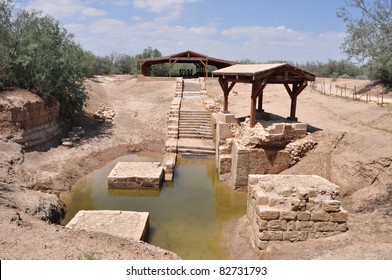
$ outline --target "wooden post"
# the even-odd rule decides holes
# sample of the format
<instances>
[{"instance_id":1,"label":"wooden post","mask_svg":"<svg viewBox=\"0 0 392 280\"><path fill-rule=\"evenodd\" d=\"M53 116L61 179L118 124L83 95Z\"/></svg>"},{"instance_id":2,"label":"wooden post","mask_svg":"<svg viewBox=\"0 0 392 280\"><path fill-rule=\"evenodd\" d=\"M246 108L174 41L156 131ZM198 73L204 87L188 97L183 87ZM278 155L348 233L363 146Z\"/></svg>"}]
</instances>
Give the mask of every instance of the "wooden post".
<instances>
[{"instance_id":1,"label":"wooden post","mask_svg":"<svg viewBox=\"0 0 392 280\"><path fill-rule=\"evenodd\" d=\"M229 93L224 92L224 100L223 113L229 113L228 108L228 99Z\"/></svg>"},{"instance_id":2,"label":"wooden post","mask_svg":"<svg viewBox=\"0 0 392 280\"><path fill-rule=\"evenodd\" d=\"M291 97L291 104L290 117L288 119L292 121L297 121L298 119L296 117L296 113L297 99L297 95L293 95L289 96Z\"/></svg>"},{"instance_id":3,"label":"wooden post","mask_svg":"<svg viewBox=\"0 0 392 280\"><path fill-rule=\"evenodd\" d=\"M223 113L229 113L228 106L228 99L230 91L231 91L236 83L237 82L232 82L229 87L229 83L228 80L223 77L220 77L219 80L220 85L223 91L224 95Z\"/></svg>"},{"instance_id":4,"label":"wooden post","mask_svg":"<svg viewBox=\"0 0 392 280\"><path fill-rule=\"evenodd\" d=\"M250 118L250 127L253 128L255 126L256 122L256 106L257 98L256 98L252 96L251 97L251 101Z\"/></svg>"},{"instance_id":5,"label":"wooden post","mask_svg":"<svg viewBox=\"0 0 392 280\"><path fill-rule=\"evenodd\" d=\"M259 96L258 99L258 106L257 111L260 112L264 112L263 105L263 91L261 91Z\"/></svg>"}]
</instances>

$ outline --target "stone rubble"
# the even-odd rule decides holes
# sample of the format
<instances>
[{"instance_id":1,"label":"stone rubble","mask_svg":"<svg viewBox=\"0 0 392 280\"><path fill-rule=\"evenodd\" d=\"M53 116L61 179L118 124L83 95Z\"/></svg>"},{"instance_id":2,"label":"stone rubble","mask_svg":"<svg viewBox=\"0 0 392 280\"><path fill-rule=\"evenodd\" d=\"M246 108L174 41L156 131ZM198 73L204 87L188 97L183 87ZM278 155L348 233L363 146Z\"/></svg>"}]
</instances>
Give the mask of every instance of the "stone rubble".
<instances>
[{"instance_id":1,"label":"stone rubble","mask_svg":"<svg viewBox=\"0 0 392 280\"><path fill-rule=\"evenodd\" d=\"M99 109L98 109L96 113L94 113L93 117L100 122L103 122L112 123L112 122L116 115L114 111L111 107L107 107L103 104L101 104Z\"/></svg>"},{"instance_id":2,"label":"stone rubble","mask_svg":"<svg viewBox=\"0 0 392 280\"><path fill-rule=\"evenodd\" d=\"M80 127L73 127L71 131L68 133L68 137L61 140L62 144L62 146L69 147L69 148L73 147L78 143L80 142L82 137L85 135L85 131Z\"/></svg>"}]
</instances>

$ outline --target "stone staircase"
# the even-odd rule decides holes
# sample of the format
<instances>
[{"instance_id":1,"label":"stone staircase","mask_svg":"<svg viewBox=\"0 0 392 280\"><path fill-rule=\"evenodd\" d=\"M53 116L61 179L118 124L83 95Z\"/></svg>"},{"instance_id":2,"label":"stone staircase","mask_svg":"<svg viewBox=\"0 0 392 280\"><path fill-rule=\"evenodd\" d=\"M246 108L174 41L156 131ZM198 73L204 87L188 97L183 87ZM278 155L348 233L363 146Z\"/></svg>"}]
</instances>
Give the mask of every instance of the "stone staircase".
<instances>
[{"instance_id":1,"label":"stone staircase","mask_svg":"<svg viewBox=\"0 0 392 280\"><path fill-rule=\"evenodd\" d=\"M210 139L213 139L211 127L211 122L209 114L207 111L180 111L179 130L179 137L182 138Z\"/></svg>"},{"instance_id":2,"label":"stone staircase","mask_svg":"<svg viewBox=\"0 0 392 280\"><path fill-rule=\"evenodd\" d=\"M182 103L179 118L177 152L186 157L204 157L213 156L215 153L215 149L213 143L213 138L210 115L203 103L201 96L200 83L190 80L184 80L184 89L182 95Z\"/></svg>"}]
</instances>

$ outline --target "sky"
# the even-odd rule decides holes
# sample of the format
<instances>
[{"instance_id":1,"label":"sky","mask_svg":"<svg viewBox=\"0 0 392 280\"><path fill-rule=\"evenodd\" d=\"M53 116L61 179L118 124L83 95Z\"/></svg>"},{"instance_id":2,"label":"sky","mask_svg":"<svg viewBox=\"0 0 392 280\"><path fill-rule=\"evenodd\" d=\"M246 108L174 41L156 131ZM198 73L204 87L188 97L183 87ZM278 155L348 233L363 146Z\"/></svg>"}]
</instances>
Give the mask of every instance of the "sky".
<instances>
[{"instance_id":1,"label":"sky","mask_svg":"<svg viewBox=\"0 0 392 280\"><path fill-rule=\"evenodd\" d=\"M111 1L101 0L15 0L18 7L39 10L56 18L67 30L75 35L75 39L85 49L99 55L107 55L113 53L122 53L132 55L141 54L146 47L157 48L164 56L190 50L218 58L230 60L249 59L256 62L265 62L273 60L283 60L302 63L309 61L318 61L325 62L329 59L339 60L346 57L340 48L345 36L345 24L336 16L337 8L344 6L344 0L183 0L115 0Z\"/></svg>"}]
</instances>

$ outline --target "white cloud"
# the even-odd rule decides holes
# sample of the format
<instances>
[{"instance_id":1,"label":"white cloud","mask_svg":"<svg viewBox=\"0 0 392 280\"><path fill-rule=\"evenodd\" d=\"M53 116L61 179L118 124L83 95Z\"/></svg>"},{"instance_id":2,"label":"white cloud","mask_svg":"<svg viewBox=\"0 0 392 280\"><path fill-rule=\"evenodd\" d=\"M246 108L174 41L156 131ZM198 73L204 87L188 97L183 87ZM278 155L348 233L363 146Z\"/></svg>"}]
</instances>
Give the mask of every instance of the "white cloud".
<instances>
[{"instance_id":1,"label":"white cloud","mask_svg":"<svg viewBox=\"0 0 392 280\"><path fill-rule=\"evenodd\" d=\"M339 47L344 37L344 33L335 32L316 34L318 33L304 32L293 30L284 26L271 27L259 26L239 26L226 29L221 31L221 35L230 39L231 43L237 46L238 52L244 52L247 56L256 58L260 61L274 60L277 59L297 61L316 60L325 60L332 57L341 57L341 53Z\"/></svg>"},{"instance_id":2,"label":"white cloud","mask_svg":"<svg viewBox=\"0 0 392 280\"><path fill-rule=\"evenodd\" d=\"M151 12L158 13L162 13L163 11L170 10L181 10L183 4L196 2L200 0L133 0L133 5L138 8L144 9Z\"/></svg>"},{"instance_id":3,"label":"white cloud","mask_svg":"<svg viewBox=\"0 0 392 280\"><path fill-rule=\"evenodd\" d=\"M58 19L69 18L75 16L84 16L93 17L105 15L107 11L97 9L92 7L88 6L89 1L73 0L59 0L55 1L37 0L32 0L27 3L27 8L31 9L41 10L45 13L53 16Z\"/></svg>"}]
</instances>

